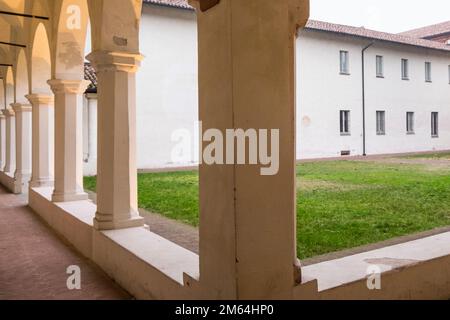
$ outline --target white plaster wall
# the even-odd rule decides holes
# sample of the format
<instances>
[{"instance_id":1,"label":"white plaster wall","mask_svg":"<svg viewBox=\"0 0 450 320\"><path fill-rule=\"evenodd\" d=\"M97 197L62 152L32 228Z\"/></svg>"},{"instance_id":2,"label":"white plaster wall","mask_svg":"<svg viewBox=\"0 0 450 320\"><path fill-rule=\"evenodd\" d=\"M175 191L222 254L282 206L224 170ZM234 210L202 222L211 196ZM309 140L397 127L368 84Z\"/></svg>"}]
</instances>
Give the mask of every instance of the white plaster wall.
<instances>
[{"instance_id":1,"label":"white plaster wall","mask_svg":"<svg viewBox=\"0 0 450 320\"><path fill-rule=\"evenodd\" d=\"M97 94L86 94L83 98L83 172L84 176L92 176L96 175L97 171Z\"/></svg>"},{"instance_id":2,"label":"white plaster wall","mask_svg":"<svg viewBox=\"0 0 450 320\"><path fill-rule=\"evenodd\" d=\"M445 54L434 50L425 50L412 47L377 45L366 52L366 68L367 72L366 81L367 113L367 154L426 151L450 149L450 90L449 77L450 53ZM386 110L386 136L376 135L376 110ZM384 55L385 73L385 78L375 78L375 55ZM415 135L406 135L406 115L408 111L415 112ZM431 135L431 112L439 112L439 137L434 139ZM401 79L401 58L409 59L410 80L406 81ZM425 82L425 61L432 62L432 83Z\"/></svg>"},{"instance_id":3,"label":"white plaster wall","mask_svg":"<svg viewBox=\"0 0 450 320\"><path fill-rule=\"evenodd\" d=\"M442 150L450 149L450 90L448 70L450 63L450 53L442 53L437 51L393 44L376 43L365 52L366 106L366 154L378 154ZM359 155L363 154L362 125L362 71L361 50L372 41L307 30L302 30L297 41L298 54L297 67L298 78L297 89L298 97L297 128L297 158L302 159L340 156L342 150L350 150L352 155ZM339 110L351 110L351 136L341 136L339 130ZM350 75L339 75L339 50L350 51ZM376 110L386 111L386 135L376 135ZM409 111L415 112L415 135L406 135L406 113ZM439 112L439 138L431 138L431 112ZM401 58L409 59L410 81L401 80ZM377 78L375 70L376 64L376 55L382 55L384 59L384 78ZM425 82L425 60L432 63L432 83Z\"/></svg>"},{"instance_id":4,"label":"white plaster wall","mask_svg":"<svg viewBox=\"0 0 450 320\"><path fill-rule=\"evenodd\" d=\"M198 131L197 38L196 15L191 11L151 5L143 5L140 40L141 51L145 58L137 75L137 164L139 169L187 166L196 164L198 159L197 135ZM450 149L450 88L447 68L450 64L450 53L441 53L437 51L393 44L377 43L366 51L366 154L379 154ZM342 151L351 151L351 155L363 154L362 123L362 86L361 49L372 41L358 38L308 30L299 32L297 47L297 159L339 157ZM351 135L342 137L339 130L339 110L351 110ZM376 136L375 115L377 110L386 110L386 136ZM340 75L339 70L339 50L350 51L350 75ZM415 135L406 135L406 111L415 111ZM431 111L439 112L439 138L431 138ZM383 55L385 77L381 79L375 76L375 55ZM400 58L409 58L410 81L401 80ZM186 156L182 159L173 159L172 152L180 142L184 142ZM425 61L432 62L432 83L425 83L424 66ZM89 161L84 170L90 174L95 173L95 166ZM174 141L172 135L185 133L185 139Z\"/></svg>"},{"instance_id":5,"label":"white plaster wall","mask_svg":"<svg viewBox=\"0 0 450 320\"><path fill-rule=\"evenodd\" d=\"M337 36L301 31L297 43L297 159L310 158L333 157L340 156L341 151L350 151L352 155L362 153L362 112L361 103L362 99L361 88L361 43L357 40L350 38L341 42ZM341 137L339 117L340 110L350 110L350 135ZM349 67L350 75L340 75L339 50L349 51Z\"/></svg>"},{"instance_id":6,"label":"white plaster wall","mask_svg":"<svg viewBox=\"0 0 450 320\"><path fill-rule=\"evenodd\" d=\"M193 165L199 151L195 149L194 137L198 128L197 123L198 119L197 50L197 35L196 14L192 11L148 5L144 5L141 26L140 45L142 54L146 56L137 75L137 168L148 168ZM172 161L172 151L179 141L172 141L173 133L186 131L186 147L191 147L185 160Z\"/></svg>"}]
</instances>

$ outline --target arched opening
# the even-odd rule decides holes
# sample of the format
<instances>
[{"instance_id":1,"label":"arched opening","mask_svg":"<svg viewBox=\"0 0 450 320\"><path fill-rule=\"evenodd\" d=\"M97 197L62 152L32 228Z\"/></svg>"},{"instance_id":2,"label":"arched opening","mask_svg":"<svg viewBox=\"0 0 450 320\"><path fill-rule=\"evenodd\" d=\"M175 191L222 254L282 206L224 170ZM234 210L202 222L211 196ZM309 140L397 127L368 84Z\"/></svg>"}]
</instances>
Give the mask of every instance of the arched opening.
<instances>
[{"instance_id":1,"label":"arched opening","mask_svg":"<svg viewBox=\"0 0 450 320\"><path fill-rule=\"evenodd\" d=\"M14 103L14 80L13 76L12 69L11 67L8 67L6 71L6 76L4 80L5 82L5 108L9 108L12 103Z\"/></svg>"},{"instance_id":2,"label":"arched opening","mask_svg":"<svg viewBox=\"0 0 450 320\"><path fill-rule=\"evenodd\" d=\"M26 57L24 49L21 49L18 55L17 61L16 72L16 88L15 103L26 103L26 95L29 94L28 70Z\"/></svg>"},{"instance_id":3,"label":"arched opening","mask_svg":"<svg viewBox=\"0 0 450 320\"><path fill-rule=\"evenodd\" d=\"M48 94L51 92L47 82L51 77L51 60L49 44L47 33L45 27L41 22L37 28L35 34L33 42L32 52L31 67L31 80L32 92L35 94Z\"/></svg>"},{"instance_id":4,"label":"arched opening","mask_svg":"<svg viewBox=\"0 0 450 320\"><path fill-rule=\"evenodd\" d=\"M87 0L81 0L73 1L64 0L61 7L57 34L56 45L55 67L53 77L55 79L69 80L84 79L84 66L86 42L86 38L89 18Z\"/></svg>"},{"instance_id":5,"label":"arched opening","mask_svg":"<svg viewBox=\"0 0 450 320\"><path fill-rule=\"evenodd\" d=\"M5 107L5 89L5 83L3 78L1 76L0 78L0 109L4 109Z\"/></svg>"}]
</instances>

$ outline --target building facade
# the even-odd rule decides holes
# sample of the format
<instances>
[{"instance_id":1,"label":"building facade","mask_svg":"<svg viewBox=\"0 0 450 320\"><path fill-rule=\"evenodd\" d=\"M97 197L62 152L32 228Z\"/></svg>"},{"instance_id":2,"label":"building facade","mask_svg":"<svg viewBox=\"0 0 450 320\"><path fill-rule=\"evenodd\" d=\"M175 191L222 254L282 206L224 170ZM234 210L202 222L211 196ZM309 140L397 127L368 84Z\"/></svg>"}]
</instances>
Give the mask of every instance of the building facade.
<instances>
[{"instance_id":1,"label":"building facade","mask_svg":"<svg viewBox=\"0 0 450 320\"><path fill-rule=\"evenodd\" d=\"M358 36L355 29L318 22L310 21L309 27L300 32L297 42L297 88L298 92L297 111L297 155L298 159L311 158L334 157L344 155L366 155L445 150L450 149L450 51L380 40L380 32L367 37ZM339 32L331 31L336 27L344 28Z\"/></svg>"},{"instance_id":2,"label":"building facade","mask_svg":"<svg viewBox=\"0 0 450 320\"><path fill-rule=\"evenodd\" d=\"M316 21L309 21L305 29L298 33L297 41L297 159L303 159L443 150L450 149L450 47L442 42L420 39L433 37L432 30L440 36L450 31L448 23L407 35L397 35ZM190 166L198 164L198 146L199 116L198 112L197 17L186 1L171 1L147 0L143 5L140 37L141 51L145 57L137 77L137 155L138 168L143 169ZM85 174L95 174L95 150L90 148L91 152L85 152ZM95 140L94 130L95 122L86 120L85 145L94 145L88 141ZM95 100L90 100L95 109Z\"/></svg>"}]
</instances>

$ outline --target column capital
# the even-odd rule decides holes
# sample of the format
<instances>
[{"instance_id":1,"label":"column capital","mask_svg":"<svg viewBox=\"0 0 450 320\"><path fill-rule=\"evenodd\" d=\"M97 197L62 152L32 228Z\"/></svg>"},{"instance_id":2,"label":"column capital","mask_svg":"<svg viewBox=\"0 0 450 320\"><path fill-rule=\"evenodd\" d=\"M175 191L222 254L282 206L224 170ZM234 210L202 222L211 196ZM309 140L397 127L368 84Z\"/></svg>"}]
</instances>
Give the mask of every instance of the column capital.
<instances>
[{"instance_id":1,"label":"column capital","mask_svg":"<svg viewBox=\"0 0 450 320\"><path fill-rule=\"evenodd\" d=\"M45 94L32 94L24 96L30 101L30 103L33 105L50 105L54 103L54 97L53 95Z\"/></svg>"},{"instance_id":2,"label":"column capital","mask_svg":"<svg viewBox=\"0 0 450 320\"><path fill-rule=\"evenodd\" d=\"M0 119L4 119L5 117L4 113L3 115L3 111L4 110L0 111Z\"/></svg>"},{"instance_id":3,"label":"column capital","mask_svg":"<svg viewBox=\"0 0 450 320\"><path fill-rule=\"evenodd\" d=\"M27 104L20 103L16 103L11 105L15 113L15 114L25 112L31 112L32 110L32 109L31 105Z\"/></svg>"},{"instance_id":4,"label":"column capital","mask_svg":"<svg viewBox=\"0 0 450 320\"><path fill-rule=\"evenodd\" d=\"M96 93L86 93L86 95L85 95L87 99L98 99L98 94Z\"/></svg>"},{"instance_id":5,"label":"column capital","mask_svg":"<svg viewBox=\"0 0 450 320\"><path fill-rule=\"evenodd\" d=\"M50 86L54 94L68 93L71 94L81 94L85 92L90 82L86 80L70 80L56 79L52 79L47 82Z\"/></svg>"},{"instance_id":6,"label":"column capital","mask_svg":"<svg viewBox=\"0 0 450 320\"><path fill-rule=\"evenodd\" d=\"M14 110L10 107L7 108L2 110L3 115L6 117L14 117L15 115Z\"/></svg>"},{"instance_id":7,"label":"column capital","mask_svg":"<svg viewBox=\"0 0 450 320\"><path fill-rule=\"evenodd\" d=\"M119 71L133 73L137 71L140 66L140 64L144 57L138 53L111 52L105 51L94 51L87 56L87 59L90 61L97 72L108 71Z\"/></svg>"}]
</instances>

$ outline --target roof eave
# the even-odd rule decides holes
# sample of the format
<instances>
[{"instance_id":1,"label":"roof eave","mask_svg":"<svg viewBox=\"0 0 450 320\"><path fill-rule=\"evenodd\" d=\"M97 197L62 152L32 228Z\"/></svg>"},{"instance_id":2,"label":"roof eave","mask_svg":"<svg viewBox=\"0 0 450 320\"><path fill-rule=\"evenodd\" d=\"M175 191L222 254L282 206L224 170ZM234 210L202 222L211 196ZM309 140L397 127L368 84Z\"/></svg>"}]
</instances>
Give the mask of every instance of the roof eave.
<instances>
[{"instance_id":1,"label":"roof eave","mask_svg":"<svg viewBox=\"0 0 450 320\"><path fill-rule=\"evenodd\" d=\"M370 40L376 42L382 42L412 47L431 50L436 50L442 52L450 53L450 48L446 49L442 48L438 48L418 45L413 44L409 43L406 43L395 41L384 39L375 38L367 36L353 34L349 33L345 33L331 30L326 30L318 28L310 27L305 27L304 30L318 31L320 32L337 34L339 35L357 38L360 38Z\"/></svg>"}]
</instances>

